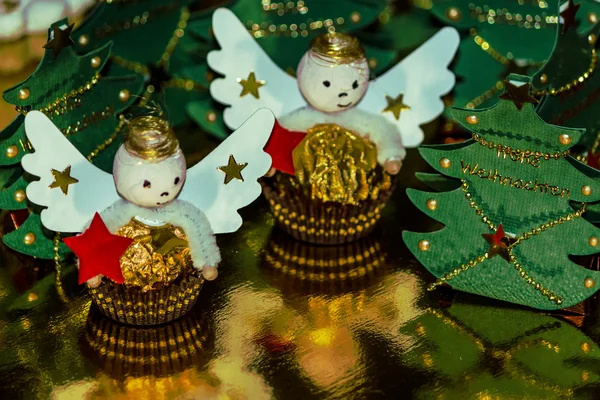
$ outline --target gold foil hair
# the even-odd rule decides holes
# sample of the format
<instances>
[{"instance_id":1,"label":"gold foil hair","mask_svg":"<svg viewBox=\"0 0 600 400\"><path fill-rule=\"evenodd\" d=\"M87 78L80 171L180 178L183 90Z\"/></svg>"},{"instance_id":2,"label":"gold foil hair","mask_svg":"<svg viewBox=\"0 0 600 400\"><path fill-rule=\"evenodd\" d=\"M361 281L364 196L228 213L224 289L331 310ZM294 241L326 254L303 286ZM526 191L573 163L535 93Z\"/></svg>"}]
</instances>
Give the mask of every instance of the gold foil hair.
<instances>
[{"instance_id":1,"label":"gold foil hair","mask_svg":"<svg viewBox=\"0 0 600 400\"><path fill-rule=\"evenodd\" d=\"M349 64L355 62L360 62L366 59L365 51L359 40L353 36L336 32L332 32L317 36L312 40L310 49L313 55L323 59L327 59L334 60L336 64Z\"/></svg>"},{"instance_id":2,"label":"gold foil hair","mask_svg":"<svg viewBox=\"0 0 600 400\"><path fill-rule=\"evenodd\" d=\"M125 142L125 147L129 153L146 160L158 160L166 158L176 153L179 148L179 143L173 131L165 120L155 116L142 116L134 119L129 122Z\"/></svg>"}]
</instances>

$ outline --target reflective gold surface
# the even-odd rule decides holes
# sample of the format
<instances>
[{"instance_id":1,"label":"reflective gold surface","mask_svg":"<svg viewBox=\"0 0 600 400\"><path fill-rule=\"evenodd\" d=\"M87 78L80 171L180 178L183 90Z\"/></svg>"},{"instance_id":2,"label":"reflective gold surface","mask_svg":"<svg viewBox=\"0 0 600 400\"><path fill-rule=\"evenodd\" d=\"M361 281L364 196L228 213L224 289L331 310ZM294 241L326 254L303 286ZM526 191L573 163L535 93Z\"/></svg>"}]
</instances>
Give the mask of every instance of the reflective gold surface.
<instances>
[{"instance_id":1,"label":"reflective gold surface","mask_svg":"<svg viewBox=\"0 0 600 400\"><path fill-rule=\"evenodd\" d=\"M155 328L129 327L111 321L92 310L85 290L77 284L73 266L66 267L63 278L64 298L57 295L51 265L18 257L4 250L0 278L0 348L0 391L2 398L77 399L300 399L327 398L510 399L597 398L600 388L600 328L595 314L582 318L567 319L518 308L472 296L443 292L426 293L425 287L433 278L413 260L399 238L403 229L432 229L433 225L411 208L400 186L384 211L379 229L366 239L346 246L322 247L295 242L274 227L274 220L264 199L241 212L247 221L238 233L218 237L224 259L217 281L205 283L195 308L180 320ZM402 186L415 186L413 170L422 168L413 150L400 180Z\"/></svg>"}]
</instances>

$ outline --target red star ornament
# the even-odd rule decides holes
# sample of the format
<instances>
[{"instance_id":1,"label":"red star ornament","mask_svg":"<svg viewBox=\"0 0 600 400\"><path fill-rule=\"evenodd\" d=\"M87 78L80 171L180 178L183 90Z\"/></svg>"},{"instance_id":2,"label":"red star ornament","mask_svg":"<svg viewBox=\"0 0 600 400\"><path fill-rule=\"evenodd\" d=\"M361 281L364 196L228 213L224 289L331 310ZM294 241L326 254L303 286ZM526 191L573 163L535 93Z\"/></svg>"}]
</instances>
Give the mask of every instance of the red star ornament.
<instances>
[{"instance_id":1,"label":"red star ornament","mask_svg":"<svg viewBox=\"0 0 600 400\"><path fill-rule=\"evenodd\" d=\"M292 154L294 149L303 141L307 133L288 130L275 121L275 123L270 137L264 149L264 151L270 155L272 159L272 167L279 171L294 175L295 173Z\"/></svg>"},{"instance_id":2,"label":"red star ornament","mask_svg":"<svg viewBox=\"0 0 600 400\"><path fill-rule=\"evenodd\" d=\"M111 234L99 214L96 213L89 228L80 235L63 239L64 243L72 250L79 259L80 263L79 272L79 285L98 275L103 275L117 283L122 284L124 280L120 264L120 258L134 241L131 239Z\"/></svg>"},{"instance_id":3,"label":"red star ornament","mask_svg":"<svg viewBox=\"0 0 600 400\"><path fill-rule=\"evenodd\" d=\"M510 263L510 256L508 244L508 237L506 237L502 224L499 224L497 231L493 234L482 234L482 237L489 243L488 258L490 258L499 255L504 259Z\"/></svg>"}]
</instances>

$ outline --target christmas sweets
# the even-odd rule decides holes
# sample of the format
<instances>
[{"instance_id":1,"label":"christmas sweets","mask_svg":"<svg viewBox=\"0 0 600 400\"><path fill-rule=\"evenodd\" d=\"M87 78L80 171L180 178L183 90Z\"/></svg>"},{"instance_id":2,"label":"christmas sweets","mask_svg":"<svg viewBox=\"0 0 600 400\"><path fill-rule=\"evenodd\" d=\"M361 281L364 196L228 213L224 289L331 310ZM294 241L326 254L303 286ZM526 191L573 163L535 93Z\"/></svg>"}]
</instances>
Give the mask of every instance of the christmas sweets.
<instances>
[{"instance_id":1,"label":"christmas sweets","mask_svg":"<svg viewBox=\"0 0 600 400\"><path fill-rule=\"evenodd\" d=\"M112 176L92 166L63 136L47 117L39 112L29 112L25 120L26 133L36 152L23 158L22 163L25 170L41 179L28 185L26 194L32 202L47 207L41 214L43 226L58 232L84 232L64 240L78 258L80 284L86 282L93 300L103 314L120 322L136 325L150 325L168 322L181 316L191 309L197 298L204 279L211 280L217 277L217 267L221 259L213 234L236 231L242 222L237 210L253 201L261 193L257 179L269 169L270 157L261 150L268 139L273 122L273 116L268 110L257 113L217 149L195 166L187 171L184 157L172 130L164 120L155 116L143 116L128 122L126 139L117 152Z\"/></svg>"},{"instance_id":2,"label":"christmas sweets","mask_svg":"<svg viewBox=\"0 0 600 400\"><path fill-rule=\"evenodd\" d=\"M282 228L298 239L320 244L336 244L358 239L371 231L392 191L392 175L399 173L405 153L405 146L415 146L422 140L423 134L419 125L434 118L444 109L439 96L450 90L455 78L446 68L454 54L459 39L453 28L444 30L377 80L369 83L370 71L363 47L355 37L331 31L316 37L299 63L297 80L280 70L269 58L230 11L220 8L214 13L213 28L222 50L209 53L209 65L225 77L211 82L211 93L216 100L229 106L224 113L225 122L234 129L254 110L265 106L273 110L278 120L266 150L272 156L274 179L264 181L264 191Z\"/></svg>"}]
</instances>

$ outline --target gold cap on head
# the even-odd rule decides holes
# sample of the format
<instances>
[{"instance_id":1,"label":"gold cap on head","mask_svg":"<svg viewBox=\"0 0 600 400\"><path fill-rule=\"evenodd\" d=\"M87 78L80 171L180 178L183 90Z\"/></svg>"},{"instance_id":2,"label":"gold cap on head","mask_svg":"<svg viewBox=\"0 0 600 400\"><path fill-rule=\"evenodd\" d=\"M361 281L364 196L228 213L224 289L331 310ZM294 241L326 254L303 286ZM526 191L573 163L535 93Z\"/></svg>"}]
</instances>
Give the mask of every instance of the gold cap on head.
<instances>
[{"instance_id":1,"label":"gold cap on head","mask_svg":"<svg viewBox=\"0 0 600 400\"><path fill-rule=\"evenodd\" d=\"M127 124L128 128L124 144L127 151L131 154L148 161L158 161L173 155L179 150L179 143L173 131L165 120L155 116L141 116L132 120Z\"/></svg>"},{"instance_id":2,"label":"gold cap on head","mask_svg":"<svg viewBox=\"0 0 600 400\"><path fill-rule=\"evenodd\" d=\"M321 58L330 59L335 60L336 64L349 64L355 62L360 62L366 60L365 51L361 43L356 37L342 33L334 32L318 35L312 40L310 49L313 54Z\"/></svg>"}]
</instances>

